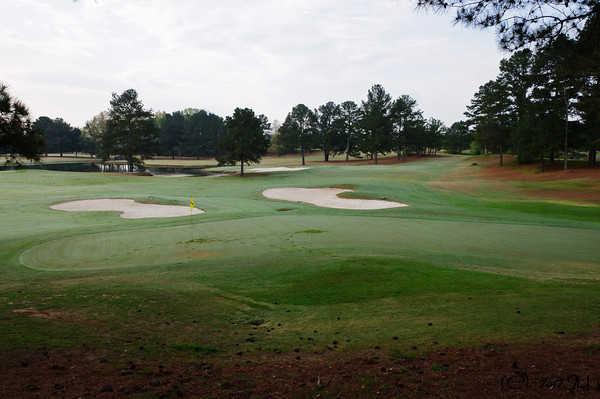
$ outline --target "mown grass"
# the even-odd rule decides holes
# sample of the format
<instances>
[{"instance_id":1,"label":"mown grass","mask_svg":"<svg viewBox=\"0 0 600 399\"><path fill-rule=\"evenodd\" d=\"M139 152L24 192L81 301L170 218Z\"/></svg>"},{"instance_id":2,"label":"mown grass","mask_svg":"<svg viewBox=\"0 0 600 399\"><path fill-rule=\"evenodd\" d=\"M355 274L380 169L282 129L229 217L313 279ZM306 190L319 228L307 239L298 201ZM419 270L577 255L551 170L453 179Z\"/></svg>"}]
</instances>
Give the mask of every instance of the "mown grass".
<instances>
[{"instance_id":1,"label":"mown grass","mask_svg":"<svg viewBox=\"0 0 600 399\"><path fill-rule=\"evenodd\" d=\"M589 332L600 324L600 213L598 208L512 198L503 201L483 189L469 193L438 190L427 184L469 160L452 157L397 165L363 166L314 166L309 170L252 177L170 178L39 171L0 171L0 208L3 225L0 238L0 349L88 346L151 355L168 353L174 356L226 356L240 352L355 350L377 346L406 355L441 345L467 345L498 341L526 341L554 335L558 330L571 334ZM206 214L183 218L126 220L111 212L69 213L49 210L50 204L75 199L118 197L185 205L191 195ZM336 210L264 199L260 192L269 187L353 187L356 197L381 198L407 203L410 207L375 211ZM42 318L15 311L23 308L46 312L52 317Z\"/></svg>"}]
</instances>

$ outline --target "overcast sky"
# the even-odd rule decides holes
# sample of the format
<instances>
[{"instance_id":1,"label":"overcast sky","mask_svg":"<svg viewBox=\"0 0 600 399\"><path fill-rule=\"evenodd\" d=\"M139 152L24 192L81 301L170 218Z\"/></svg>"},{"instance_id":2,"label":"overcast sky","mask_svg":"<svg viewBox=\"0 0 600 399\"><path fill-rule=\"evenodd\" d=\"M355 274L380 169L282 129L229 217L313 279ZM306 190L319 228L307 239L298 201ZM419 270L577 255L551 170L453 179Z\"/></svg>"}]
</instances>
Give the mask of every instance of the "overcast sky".
<instances>
[{"instance_id":1,"label":"overcast sky","mask_svg":"<svg viewBox=\"0 0 600 399\"><path fill-rule=\"evenodd\" d=\"M0 2L0 80L9 85L11 92L29 106L34 116L61 117L79 127L94 115L107 108L111 93L135 87L146 106L156 110L172 111L190 107L203 108L224 116L237 107L250 107L272 119L283 120L293 105L301 102L313 108L327 101L362 100L373 83L381 83L395 97L405 93L414 96L425 113L449 123L461 118L466 105L479 85L497 76L499 60L506 55L499 51L493 33L453 26L450 15L435 15L415 10L412 0L227 0L211 1L189 0L165 1L105 0L13 0Z\"/></svg>"}]
</instances>

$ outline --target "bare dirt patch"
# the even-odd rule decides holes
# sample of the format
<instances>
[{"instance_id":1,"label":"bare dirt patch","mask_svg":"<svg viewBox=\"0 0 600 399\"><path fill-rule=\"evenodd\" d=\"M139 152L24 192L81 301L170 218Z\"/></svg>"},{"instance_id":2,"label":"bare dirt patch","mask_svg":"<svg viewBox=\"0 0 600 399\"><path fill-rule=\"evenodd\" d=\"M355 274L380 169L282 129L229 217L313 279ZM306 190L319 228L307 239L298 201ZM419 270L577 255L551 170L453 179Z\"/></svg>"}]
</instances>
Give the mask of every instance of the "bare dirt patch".
<instances>
[{"instance_id":1,"label":"bare dirt patch","mask_svg":"<svg viewBox=\"0 0 600 399\"><path fill-rule=\"evenodd\" d=\"M596 179L600 179L600 168L585 168L579 167L563 170L561 165L556 164L551 166L547 166L545 172L541 172L539 164L518 165L514 164L509 164L502 167L496 164L488 164L484 167L480 169L482 176L493 178L512 180L540 181L568 180L585 178Z\"/></svg>"},{"instance_id":2,"label":"bare dirt patch","mask_svg":"<svg viewBox=\"0 0 600 399\"><path fill-rule=\"evenodd\" d=\"M600 397L600 373L599 369L600 335L581 338L563 336L534 344L490 344L467 348L440 348L418 356L379 349L357 352L340 352L333 350L316 353L310 352L238 354L225 358L202 353L194 358L175 356L148 357L139 352L104 352L87 349L0 352L0 374L4 377L0 389L0 396L9 398L60 397L120 397L140 395L147 397L258 398L337 398L545 398Z\"/></svg>"},{"instance_id":3,"label":"bare dirt patch","mask_svg":"<svg viewBox=\"0 0 600 399\"><path fill-rule=\"evenodd\" d=\"M139 203L131 199L94 199L92 200L85 200L73 201L52 205L51 209L71 212L94 211L111 211L120 212L121 217L127 219L154 218L158 218L177 217L195 215L203 213L205 211L195 208L191 209L187 206L167 205Z\"/></svg>"},{"instance_id":4,"label":"bare dirt patch","mask_svg":"<svg viewBox=\"0 0 600 399\"><path fill-rule=\"evenodd\" d=\"M354 191L349 189L329 188L274 188L263 191L263 196L270 199L309 203L315 206L339 209L366 210L385 209L403 207L408 205L396 202L380 200L363 199L343 198L339 197L339 194Z\"/></svg>"},{"instance_id":5,"label":"bare dirt patch","mask_svg":"<svg viewBox=\"0 0 600 399\"><path fill-rule=\"evenodd\" d=\"M74 315L61 311L53 310L48 310L42 311L32 308L24 308L22 309L14 309L12 312L15 314L21 315L29 317L50 320L62 320L73 319Z\"/></svg>"},{"instance_id":6,"label":"bare dirt patch","mask_svg":"<svg viewBox=\"0 0 600 399\"><path fill-rule=\"evenodd\" d=\"M600 203L600 168L591 168L578 164L573 164L572 169L562 170L558 163L547 166L546 171L541 172L539 164L517 165L514 156L506 155L504 166L499 166L497 156L475 157L469 158L466 162L444 174L442 179L429 182L431 186L441 189L475 194L492 191L498 194L503 193L520 196L526 199L543 199L583 205L592 205Z\"/></svg>"}]
</instances>

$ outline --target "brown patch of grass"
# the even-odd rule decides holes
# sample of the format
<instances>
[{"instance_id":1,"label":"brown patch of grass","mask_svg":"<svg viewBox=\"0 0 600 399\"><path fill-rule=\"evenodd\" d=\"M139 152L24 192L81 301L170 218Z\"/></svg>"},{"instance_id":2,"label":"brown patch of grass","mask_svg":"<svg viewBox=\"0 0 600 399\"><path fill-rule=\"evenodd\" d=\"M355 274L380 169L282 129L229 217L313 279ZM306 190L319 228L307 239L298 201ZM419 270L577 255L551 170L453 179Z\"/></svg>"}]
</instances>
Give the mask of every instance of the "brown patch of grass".
<instances>
[{"instance_id":1,"label":"brown patch of grass","mask_svg":"<svg viewBox=\"0 0 600 399\"><path fill-rule=\"evenodd\" d=\"M217 256L217 252L212 251L190 250L180 251L180 255L182 258L189 259L204 259L212 257Z\"/></svg>"},{"instance_id":2,"label":"brown patch of grass","mask_svg":"<svg viewBox=\"0 0 600 399\"><path fill-rule=\"evenodd\" d=\"M356 189L356 185L352 184L334 184L336 185L332 185L324 186L324 188L332 188L343 189L354 190Z\"/></svg>"},{"instance_id":3,"label":"brown patch of grass","mask_svg":"<svg viewBox=\"0 0 600 399\"><path fill-rule=\"evenodd\" d=\"M577 205L600 205L600 190L596 191L554 190L547 190L549 189L539 190L531 189L525 191L529 196L562 202L571 203Z\"/></svg>"},{"instance_id":4,"label":"brown patch of grass","mask_svg":"<svg viewBox=\"0 0 600 399\"><path fill-rule=\"evenodd\" d=\"M579 162L571 162L567 170L562 170L562 163L556 162L545 165L545 169L542 173L540 163L526 164L517 164L515 155L504 155L504 166L499 166L498 156L483 156L472 158L468 162L477 162L479 167L476 166L472 167L476 174L484 178L526 181L552 181L563 180L586 179L596 180L600 182L600 168L589 168L586 164Z\"/></svg>"},{"instance_id":5,"label":"brown patch of grass","mask_svg":"<svg viewBox=\"0 0 600 399\"><path fill-rule=\"evenodd\" d=\"M32 308L24 308L20 309L14 309L12 312L16 314L25 316L35 318L50 320L70 320L79 319L79 317L75 317L74 314L56 310L46 310L42 311Z\"/></svg>"},{"instance_id":6,"label":"brown patch of grass","mask_svg":"<svg viewBox=\"0 0 600 399\"><path fill-rule=\"evenodd\" d=\"M521 165L517 164L514 156L506 155L504 166L499 166L497 156L482 156L469 158L457 167L446 173L439 180L430 182L429 185L439 189L463 192L469 194L478 194L492 191L528 199L538 199L568 202L587 205L600 203L600 168L588 168L581 163L572 163L573 168L564 171L558 163L548 167L545 172L541 172L538 164L531 164Z\"/></svg>"},{"instance_id":7,"label":"brown patch of grass","mask_svg":"<svg viewBox=\"0 0 600 399\"><path fill-rule=\"evenodd\" d=\"M194 238L196 239L192 239L184 241L178 242L178 244L203 244L213 242L217 240L206 238Z\"/></svg>"}]
</instances>

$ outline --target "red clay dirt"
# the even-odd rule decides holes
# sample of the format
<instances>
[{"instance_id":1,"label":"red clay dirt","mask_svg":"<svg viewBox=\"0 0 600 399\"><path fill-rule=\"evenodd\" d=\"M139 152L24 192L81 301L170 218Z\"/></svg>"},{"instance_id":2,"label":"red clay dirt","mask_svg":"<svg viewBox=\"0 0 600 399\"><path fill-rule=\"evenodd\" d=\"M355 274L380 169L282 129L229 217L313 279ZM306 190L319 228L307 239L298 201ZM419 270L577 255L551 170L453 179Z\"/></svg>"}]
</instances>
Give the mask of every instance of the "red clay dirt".
<instances>
[{"instance_id":1,"label":"red clay dirt","mask_svg":"<svg viewBox=\"0 0 600 399\"><path fill-rule=\"evenodd\" d=\"M497 156L469 158L464 164L446 173L443 179L431 182L431 185L438 188L475 194L480 191L491 188L498 191L510 193L529 199L542 199L558 201L568 201L581 204L600 204L600 168L591 168L581 164L572 163L569 170L562 170L562 165L557 162L552 165L547 166L545 171L541 173L539 164L517 165L513 156L505 156L505 166L499 166Z\"/></svg>"},{"instance_id":2,"label":"red clay dirt","mask_svg":"<svg viewBox=\"0 0 600 399\"><path fill-rule=\"evenodd\" d=\"M518 165L513 163L515 158L509 157L505 159L506 164L499 167L497 159L487 159L483 162L477 161L485 167L481 169L481 175L488 178L513 180L534 181L547 181L562 180L583 179L587 178L600 180L600 168L582 167L577 164L572 164L567 170L563 170L563 164L555 162L554 164L546 166L544 171L542 172L539 164Z\"/></svg>"},{"instance_id":3,"label":"red clay dirt","mask_svg":"<svg viewBox=\"0 0 600 399\"><path fill-rule=\"evenodd\" d=\"M501 167L497 164L491 163L487 160L482 168L479 169L479 176L488 180L497 180L524 182L549 182L572 181L583 183L586 187L578 189L572 188L565 189L555 188L533 189L525 189L519 190L524 194L529 197L553 200L600 204L600 168L596 168L584 167L580 164L571 164L570 169L563 170L562 164L556 163L546 166L545 171L541 172L540 165L523 165L509 164ZM510 163L511 158L507 159Z\"/></svg>"},{"instance_id":4,"label":"red clay dirt","mask_svg":"<svg viewBox=\"0 0 600 399\"><path fill-rule=\"evenodd\" d=\"M571 337L561 334L550 341L524 345L489 344L474 348L459 349L453 348L439 349L423 357L413 358L397 355L391 357L379 349L356 353L326 352L322 354L290 353L285 354L235 355L235 359L202 358L192 361L173 358L161 362L142 355L112 355L87 349L2 353L0 398L94 397L105 398L143 397L174 398L180 397L205 398L574 398L600 398L600 333L585 337Z\"/></svg>"}]
</instances>

